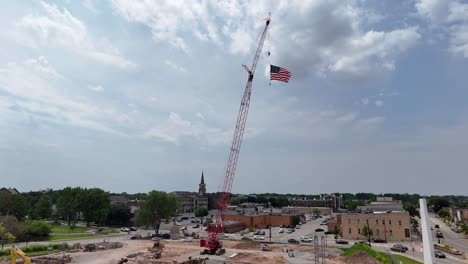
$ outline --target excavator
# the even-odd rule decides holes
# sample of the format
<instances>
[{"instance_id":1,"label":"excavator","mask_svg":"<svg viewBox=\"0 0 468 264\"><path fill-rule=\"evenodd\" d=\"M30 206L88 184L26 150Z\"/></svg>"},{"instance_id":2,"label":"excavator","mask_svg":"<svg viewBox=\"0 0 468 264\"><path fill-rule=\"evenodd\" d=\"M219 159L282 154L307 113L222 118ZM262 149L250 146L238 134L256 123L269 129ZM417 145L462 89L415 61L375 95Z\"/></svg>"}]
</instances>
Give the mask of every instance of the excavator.
<instances>
[{"instance_id":1,"label":"excavator","mask_svg":"<svg viewBox=\"0 0 468 264\"><path fill-rule=\"evenodd\" d=\"M18 248L13 245L11 248L11 264L16 264L16 258L19 257L23 259L24 264L31 264L31 258L27 256L26 255L22 250Z\"/></svg>"}]
</instances>

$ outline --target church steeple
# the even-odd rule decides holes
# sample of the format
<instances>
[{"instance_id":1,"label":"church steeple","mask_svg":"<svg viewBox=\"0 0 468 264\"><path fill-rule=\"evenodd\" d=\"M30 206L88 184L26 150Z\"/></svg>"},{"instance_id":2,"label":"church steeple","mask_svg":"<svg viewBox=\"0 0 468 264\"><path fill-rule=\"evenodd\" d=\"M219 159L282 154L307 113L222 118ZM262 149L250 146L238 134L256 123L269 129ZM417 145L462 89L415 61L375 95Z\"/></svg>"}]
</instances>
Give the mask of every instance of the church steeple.
<instances>
[{"instance_id":1,"label":"church steeple","mask_svg":"<svg viewBox=\"0 0 468 264\"><path fill-rule=\"evenodd\" d=\"M202 172L201 181L199 185L199 190L198 194L201 195L206 195L206 186L204 180L204 174L202 170Z\"/></svg>"}]
</instances>

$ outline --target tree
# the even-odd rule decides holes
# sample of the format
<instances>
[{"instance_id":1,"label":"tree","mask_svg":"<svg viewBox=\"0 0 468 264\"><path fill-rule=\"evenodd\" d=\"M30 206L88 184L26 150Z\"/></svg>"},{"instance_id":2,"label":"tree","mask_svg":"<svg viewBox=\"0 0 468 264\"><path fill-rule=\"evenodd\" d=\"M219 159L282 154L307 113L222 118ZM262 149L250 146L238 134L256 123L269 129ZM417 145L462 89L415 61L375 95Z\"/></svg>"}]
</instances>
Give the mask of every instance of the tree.
<instances>
[{"instance_id":1,"label":"tree","mask_svg":"<svg viewBox=\"0 0 468 264\"><path fill-rule=\"evenodd\" d=\"M334 234L334 238L337 239L340 234L340 232L341 232L339 227L338 227L336 224L332 230L332 234Z\"/></svg>"},{"instance_id":2,"label":"tree","mask_svg":"<svg viewBox=\"0 0 468 264\"><path fill-rule=\"evenodd\" d=\"M319 208L313 208L313 214L317 216L320 215L320 211L321 212Z\"/></svg>"},{"instance_id":3,"label":"tree","mask_svg":"<svg viewBox=\"0 0 468 264\"><path fill-rule=\"evenodd\" d=\"M432 206L434 212L437 213L438 213L439 210L445 207L449 207L450 206L450 202L447 198L443 197L430 197L428 201L428 205Z\"/></svg>"},{"instance_id":4,"label":"tree","mask_svg":"<svg viewBox=\"0 0 468 264\"><path fill-rule=\"evenodd\" d=\"M90 222L100 223L104 222L109 212L110 208L110 198L108 193L98 188L94 188L90 189L85 189L80 192L79 197L80 197L78 209L83 213L84 219L89 227Z\"/></svg>"},{"instance_id":5,"label":"tree","mask_svg":"<svg viewBox=\"0 0 468 264\"><path fill-rule=\"evenodd\" d=\"M362 235L367 237L369 245L370 247L371 245L371 236L373 236L373 231L370 227L368 223L362 228L361 233Z\"/></svg>"},{"instance_id":6,"label":"tree","mask_svg":"<svg viewBox=\"0 0 468 264\"><path fill-rule=\"evenodd\" d=\"M83 190L79 187L74 188L68 187L67 187L62 190L62 192L60 196L57 200L57 208L59 213L62 217L66 218L68 222L68 226L70 226L73 219L75 219L76 215L77 215L80 203L79 199L80 193Z\"/></svg>"},{"instance_id":7,"label":"tree","mask_svg":"<svg viewBox=\"0 0 468 264\"><path fill-rule=\"evenodd\" d=\"M140 209L137 214L136 222L140 225L146 225L151 226L155 231L158 235L160 226L162 219L165 219L175 215L179 205L177 198L174 196L163 192L155 191L151 191L145 199L145 200L141 202Z\"/></svg>"},{"instance_id":8,"label":"tree","mask_svg":"<svg viewBox=\"0 0 468 264\"><path fill-rule=\"evenodd\" d=\"M10 243L14 241L16 239L15 236L8 232L7 231L5 227L4 227L2 223L0 223L0 240L2 248L2 252L4 249L4 244L6 243Z\"/></svg>"},{"instance_id":9,"label":"tree","mask_svg":"<svg viewBox=\"0 0 468 264\"><path fill-rule=\"evenodd\" d=\"M405 203L403 207L403 209L409 213L411 217L412 216L419 216L419 213L414 205L410 203Z\"/></svg>"},{"instance_id":10,"label":"tree","mask_svg":"<svg viewBox=\"0 0 468 264\"><path fill-rule=\"evenodd\" d=\"M118 204L111 205L109 213L108 212L106 223L110 225L114 225L127 226L132 218L132 214L130 209L128 205L122 203L118 203Z\"/></svg>"},{"instance_id":11,"label":"tree","mask_svg":"<svg viewBox=\"0 0 468 264\"><path fill-rule=\"evenodd\" d=\"M460 226L461 233L462 231L465 235L466 237L468 234L468 225L465 223L461 223Z\"/></svg>"},{"instance_id":12,"label":"tree","mask_svg":"<svg viewBox=\"0 0 468 264\"><path fill-rule=\"evenodd\" d=\"M52 203L50 197L47 195L43 195L38 201L35 205L34 210L34 214L41 219L43 219L50 218L52 214Z\"/></svg>"},{"instance_id":13,"label":"tree","mask_svg":"<svg viewBox=\"0 0 468 264\"><path fill-rule=\"evenodd\" d=\"M209 213L207 208L205 207L199 207L201 208L197 208L195 211L195 217L204 217L208 215L208 213Z\"/></svg>"},{"instance_id":14,"label":"tree","mask_svg":"<svg viewBox=\"0 0 468 264\"><path fill-rule=\"evenodd\" d=\"M443 209L439 209L437 213L440 218L445 219L448 217L450 217L450 213L447 210Z\"/></svg>"}]
</instances>

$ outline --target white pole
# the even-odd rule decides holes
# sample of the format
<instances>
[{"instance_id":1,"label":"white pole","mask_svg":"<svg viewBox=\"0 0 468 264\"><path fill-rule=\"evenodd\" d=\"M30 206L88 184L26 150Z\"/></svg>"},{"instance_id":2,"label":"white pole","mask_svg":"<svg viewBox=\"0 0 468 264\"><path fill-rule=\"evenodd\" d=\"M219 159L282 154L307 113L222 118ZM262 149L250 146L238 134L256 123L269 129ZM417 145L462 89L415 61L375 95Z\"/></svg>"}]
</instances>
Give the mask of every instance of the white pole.
<instances>
[{"instance_id":1,"label":"white pole","mask_svg":"<svg viewBox=\"0 0 468 264\"><path fill-rule=\"evenodd\" d=\"M435 263L434 260L434 248L429 222L428 212L427 207L426 200L424 199L419 199L420 205L421 226L423 242L423 249L424 263L427 264L431 264Z\"/></svg>"}]
</instances>

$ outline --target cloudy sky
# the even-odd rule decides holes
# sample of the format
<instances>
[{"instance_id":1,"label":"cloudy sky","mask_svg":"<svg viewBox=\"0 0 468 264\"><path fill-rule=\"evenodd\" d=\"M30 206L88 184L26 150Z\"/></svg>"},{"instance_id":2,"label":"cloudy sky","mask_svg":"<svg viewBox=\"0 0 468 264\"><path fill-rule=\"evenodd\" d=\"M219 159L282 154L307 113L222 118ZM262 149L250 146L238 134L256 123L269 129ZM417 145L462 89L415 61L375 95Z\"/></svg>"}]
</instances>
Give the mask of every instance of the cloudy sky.
<instances>
[{"instance_id":1,"label":"cloudy sky","mask_svg":"<svg viewBox=\"0 0 468 264\"><path fill-rule=\"evenodd\" d=\"M146 192L152 190L196 190L203 170L209 193L216 191L223 177L233 129L247 76L241 65L251 63L265 20L270 10L272 21L254 81L251 106L233 189L236 193L404 192L430 194L466 194L468 176L468 0L421 0L381 1L376 0L218 1L144 1L122 0L96 1L24 1L6 1L0 10L0 167L1 185L24 191L71 186L98 187L115 192ZM269 86L267 67L270 63L291 69L293 76L289 84L274 82Z\"/></svg>"}]
</instances>

